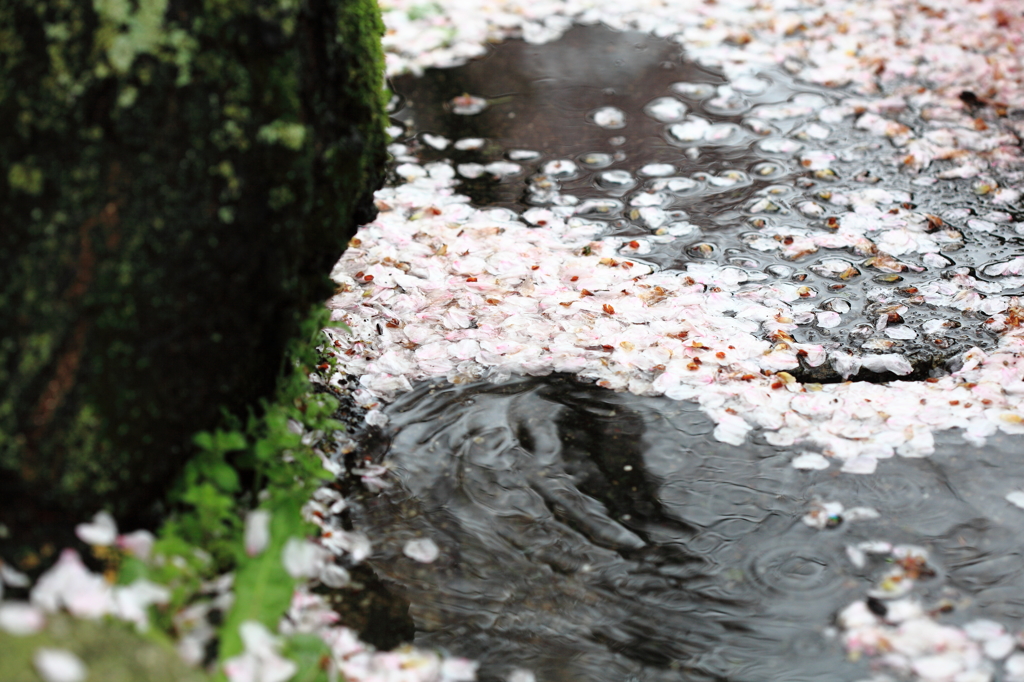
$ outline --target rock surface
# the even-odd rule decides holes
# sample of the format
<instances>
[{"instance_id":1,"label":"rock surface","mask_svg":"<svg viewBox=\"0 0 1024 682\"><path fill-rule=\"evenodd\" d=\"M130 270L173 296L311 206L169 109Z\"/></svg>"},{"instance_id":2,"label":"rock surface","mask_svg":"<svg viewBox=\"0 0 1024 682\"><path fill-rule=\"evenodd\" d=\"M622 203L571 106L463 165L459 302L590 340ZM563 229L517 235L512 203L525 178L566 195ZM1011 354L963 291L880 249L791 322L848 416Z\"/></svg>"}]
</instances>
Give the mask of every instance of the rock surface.
<instances>
[{"instance_id":1,"label":"rock surface","mask_svg":"<svg viewBox=\"0 0 1024 682\"><path fill-rule=\"evenodd\" d=\"M0 182L0 267L6 282L0 306L0 494L5 500L0 522L16 532L27 525L84 518L100 507L143 520L191 451L191 434L216 425L224 410L241 415L270 393L281 366L284 345L312 304L330 293L327 273L356 225L373 218L372 192L378 185L385 152L380 13L372 0L217 4L215 9L191 0L146 0L137 3L39 4L13 1L0 3L0 121L8 133L0 147L6 176Z\"/></svg>"}]
</instances>

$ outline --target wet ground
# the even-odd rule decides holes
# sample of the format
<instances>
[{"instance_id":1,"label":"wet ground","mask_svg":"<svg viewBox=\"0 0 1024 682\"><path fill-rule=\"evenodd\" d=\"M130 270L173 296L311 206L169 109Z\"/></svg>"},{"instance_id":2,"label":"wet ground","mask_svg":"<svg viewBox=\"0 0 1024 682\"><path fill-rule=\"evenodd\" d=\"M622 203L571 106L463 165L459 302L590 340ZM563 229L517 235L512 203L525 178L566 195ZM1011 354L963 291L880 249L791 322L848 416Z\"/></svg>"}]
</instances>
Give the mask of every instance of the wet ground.
<instances>
[{"instance_id":1,"label":"wet ground","mask_svg":"<svg viewBox=\"0 0 1024 682\"><path fill-rule=\"evenodd\" d=\"M555 375L468 384L422 383L385 409L390 423L366 443L366 454L389 469L382 493L366 493L350 510L352 524L375 540L371 564L388 586L409 601L418 643L481 660L481 679L516 679L517 669L529 669L538 680L858 680L871 676L869 660L850 660L834 625L837 612L870 592L897 560L892 552L870 549L879 542L924 547L929 562L907 585L944 623L959 624L984 616L1015 630L1024 626L1024 572L1019 543L1024 514L1003 499L1024 477L1014 437L997 434L982 449L967 445L956 431L936 432L936 453L927 459L889 458L870 476L792 468L793 450L770 445L757 433L740 448L713 439L714 423L693 403L614 392ZM795 82L782 71L732 81L680 58L678 46L641 34L578 27L548 46L509 41L468 65L395 81L407 160L452 160L474 205L507 208L539 224L562 208L607 224L607 233L636 240L629 257L669 271L698 263L732 267L741 284L792 286L804 300L791 339L866 355L902 352L912 363L911 381L949 374L964 349L996 345L985 310L937 304L935 295L974 277L975 290L1019 294L989 267L1020 252L1019 214L994 210L977 183L957 178L923 184L893 162L894 146L835 109L840 94ZM830 235L861 206L917 226L940 246L927 256L909 251L898 260L861 247L827 248L815 235ZM416 538L430 538L441 551L431 564L411 559L403 549ZM803 517L836 502L878 515L835 512L819 529ZM841 381L836 368L805 365L792 373L807 381ZM467 93L487 100L480 114L455 113ZM876 382L897 378L891 371L862 369L851 379ZM979 107L978 118L1000 126L999 114ZM921 125L918 111L900 118L908 126ZM884 613L883 600L868 605Z\"/></svg>"}]
</instances>

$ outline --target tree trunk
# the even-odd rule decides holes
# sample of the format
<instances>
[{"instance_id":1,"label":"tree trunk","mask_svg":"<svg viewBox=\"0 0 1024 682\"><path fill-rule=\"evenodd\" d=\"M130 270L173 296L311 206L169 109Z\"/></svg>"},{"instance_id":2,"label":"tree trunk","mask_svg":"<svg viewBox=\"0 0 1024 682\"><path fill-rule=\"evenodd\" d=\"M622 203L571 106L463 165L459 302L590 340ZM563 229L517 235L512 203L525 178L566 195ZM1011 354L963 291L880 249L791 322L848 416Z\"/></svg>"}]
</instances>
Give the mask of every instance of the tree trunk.
<instances>
[{"instance_id":1,"label":"tree trunk","mask_svg":"<svg viewBox=\"0 0 1024 682\"><path fill-rule=\"evenodd\" d=\"M380 16L374 0L118 0L68 1L0 0L0 161L0 273L4 280L0 303L0 519L10 529L52 513L82 519L101 506L136 518L149 512L190 453L192 433L216 426L223 409L238 415L270 393L281 366L284 343L313 303L331 294L327 275L358 223L372 219L372 191L379 186L385 155Z\"/></svg>"}]
</instances>

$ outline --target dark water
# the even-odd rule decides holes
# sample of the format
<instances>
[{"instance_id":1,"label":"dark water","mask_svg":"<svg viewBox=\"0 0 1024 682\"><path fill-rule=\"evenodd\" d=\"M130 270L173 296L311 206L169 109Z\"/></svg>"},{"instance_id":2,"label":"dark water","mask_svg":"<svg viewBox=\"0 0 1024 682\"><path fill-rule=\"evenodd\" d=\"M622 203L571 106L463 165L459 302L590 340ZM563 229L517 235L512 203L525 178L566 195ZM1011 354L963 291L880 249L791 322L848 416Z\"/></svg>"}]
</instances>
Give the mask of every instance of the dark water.
<instances>
[{"instance_id":1,"label":"dark water","mask_svg":"<svg viewBox=\"0 0 1024 682\"><path fill-rule=\"evenodd\" d=\"M1024 564L1020 557L1024 514L1003 499L1024 477L1019 443L999 434L983 450L966 445L957 433L937 433L936 453L928 459L886 459L872 477L792 469L793 454L759 440L737 448L713 440L711 423L694 404L619 394L558 376L459 386L424 383L386 410L392 420L369 452L391 469L389 489L364 496L351 510L351 522L376 540L371 564L386 584L409 601L419 643L481 660L482 679L505 679L517 668L531 669L539 681L608 680L854 681L870 676L868 662L851 663L829 627L837 611L866 594L880 567L857 568L846 556L846 547L871 539L928 548L936 575L920 582L913 593L930 604L944 599L954 607L942 622L959 623L982 615L1018 629L1024 619ZM957 229L991 210L963 179L921 188L889 161L893 146L853 127L851 119L829 125L830 136L807 145L837 154L832 174L806 169L779 141L807 141L811 115L765 121L751 115L760 106L810 103L817 109L838 101L837 94L794 82L782 73L761 75L765 90L722 102L713 99L724 76L681 59L678 47L653 38L592 27L574 29L553 45L502 44L487 58L457 69L437 70L395 83L405 102L397 115L413 136L405 141L421 159L486 164L523 149L540 152L512 177L467 179L460 188L477 204L521 210L602 200L610 210L586 215L604 220L609 234L648 238L659 231L637 211L635 197L657 195L668 224L692 223L692 232L636 258L668 270L703 261L740 268L752 286L795 281L810 288L816 309L843 312L843 324L830 330L803 324L794 337L859 352L904 352L914 361L916 379L947 371L947 360L971 345L992 346L996 338L981 326L987 315L930 307L912 289L951 279L957 266L980 278L980 265L1020 252L1020 238L1004 223L987 234ZM844 212L821 198L867 187L908 192L892 210L943 216L945 267L887 271L871 264L871 254L825 250L789 258L752 248L760 233L780 225L829 231L829 219ZM642 110L654 98L672 96L710 123L736 126L726 142L682 142ZM876 508L881 517L815 531L800 519L819 500ZM878 316L896 310L918 338L893 342L875 333ZM488 140L480 151L436 150L420 142L423 133ZM441 556L429 565L403 555L406 541L423 536L436 541ZM487 97L491 106L476 116L455 115L447 102L464 93ZM626 113L626 127L609 130L587 121L591 111L613 105ZM578 172L562 179L542 171L547 161L573 159ZM671 179L642 177L640 168L654 162L675 165ZM853 270L841 277L821 267L826 259L844 259ZM950 318L941 334L919 331L923 321ZM823 207L821 215L805 215L798 207L811 200ZM806 378L837 380L837 376L805 369ZM856 379L877 381L892 377L863 372Z\"/></svg>"},{"instance_id":2,"label":"dark water","mask_svg":"<svg viewBox=\"0 0 1024 682\"><path fill-rule=\"evenodd\" d=\"M762 443L733 447L713 440L713 423L691 403L619 394L559 376L455 387L443 383L422 385L390 407L384 459L392 469L392 487L353 508L353 523L376 539L372 565L390 586L410 601L419 645L440 647L482 660L483 679L501 679L515 666L532 669L540 680L857 680L867 676L867 664L848 662L840 644L823 631L837 611L866 593L879 566L854 567L844 548L870 539L927 547L936 576L920 583L914 593L928 603L946 599L957 606L943 621L955 623L985 615L1014 628L1024 624L1024 564L1018 539L1024 528L1024 514L1002 498L1024 474L1019 444L1007 436L994 436L983 450L966 446L956 434L940 435L932 458L885 460L873 476L795 470L788 464L793 454ZM881 518L842 523L833 529L814 530L800 521L816 499L875 507ZM401 553L406 540L431 537L442 550L434 564L419 564Z\"/></svg>"}]
</instances>

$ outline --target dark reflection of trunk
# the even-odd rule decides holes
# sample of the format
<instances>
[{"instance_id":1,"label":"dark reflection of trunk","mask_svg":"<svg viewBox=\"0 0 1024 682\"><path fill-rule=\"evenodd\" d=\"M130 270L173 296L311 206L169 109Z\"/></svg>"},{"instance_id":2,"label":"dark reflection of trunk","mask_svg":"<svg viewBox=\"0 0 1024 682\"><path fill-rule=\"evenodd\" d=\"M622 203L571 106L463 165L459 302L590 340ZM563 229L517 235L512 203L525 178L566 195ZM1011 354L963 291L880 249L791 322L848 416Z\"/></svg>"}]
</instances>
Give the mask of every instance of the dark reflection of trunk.
<instances>
[{"instance_id":1,"label":"dark reflection of trunk","mask_svg":"<svg viewBox=\"0 0 1024 682\"><path fill-rule=\"evenodd\" d=\"M788 465L793 454L755 441L738 449L711 438L712 424L694 404L615 393L559 376L457 386L423 384L388 408L391 421L382 436L391 446L377 456L393 470L390 487L378 495L367 494L351 509L353 525L375 539L371 564L389 587L409 601L418 643L481 659L483 680L500 680L514 667L530 668L541 682L572 680L782 680L851 681L867 677L866 665L846 661L840 644L820 632L836 611L865 594L873 569L856 569L845 557L845 546L880 539L929 546L939 575L920 584L923 599L949 598L958 605L949 618L997 617L1012 629L1024 623L1024 581L1017 538L1024 529L1024 514L1006 514L1003 479L1022 480L1024 467L1012 438L995 436L984 450L966 450L958 434L940 433L937 452L930 460L897 459L884 462L873 477L797 471ZM875 507L882 517L815 532L798 520L815 498ZM433 564L419 564L402 554L404 543L419 536L433 539L441 554Z\"/></svg>"},{"instance_id":2,"label":"dark reflection of trunk","mask_svg":"<svg viewBox=\"0 0 1024 682\"><path fill-rule=\"evenodd\" d=\"M422 403L404 399L397 409L411 408L410 422L394 433L393 452L406 446L432 453L408 482L368 501L355 521L396 528L395 511L413 524L389 539L375 565L409 597L419 630L441 634L456 628L461 652L488 659L501 649L530 651L528 665L544 671L544 679L620 679L641 665L674 671L693 664L695 654L710 648L729 628L740 628L731 599L702 594L688 579L700 574L684 545L693 529L660 513L655 489L643 469L642 437L646 429L644 415L603 400L614 395L559 379L552 383L525 382L498 391L496 404L483 394L462 400L449 390ZM431 566L418 565L400 556L402 541L421 532L441 545L443 557ZM423 643L452 644L428 637ZM657 543L646 538L653 534L661 535ZM489 634L501 632L501 643Z\"/></svg>"},{"instance_id":3,"label":"dark reflection of trunk","mask_svg":"<svg viewBox=\"0 0 1024 682\"><path fill-rule=\"evenodd\" d=\"M694 530L689 524L667 519L657 499L657 483L648 480L643 463L643 437L646 430L643 415L609 400L609 394L582 387L573 391L571 384L563 384L549 390L552 402L561 402L565 408L558 414L557 427L561 442L561 456L565 472L583 494L600 501L606 508L608 515L636 534L644 541L625 553L629 558L653 565L676 564L676 571L683 565L695 562L699 559L685 550L684 539L691 536ZM676 542L657 542L669 537L676 538Z\"/></svg>"}]
</instances>

